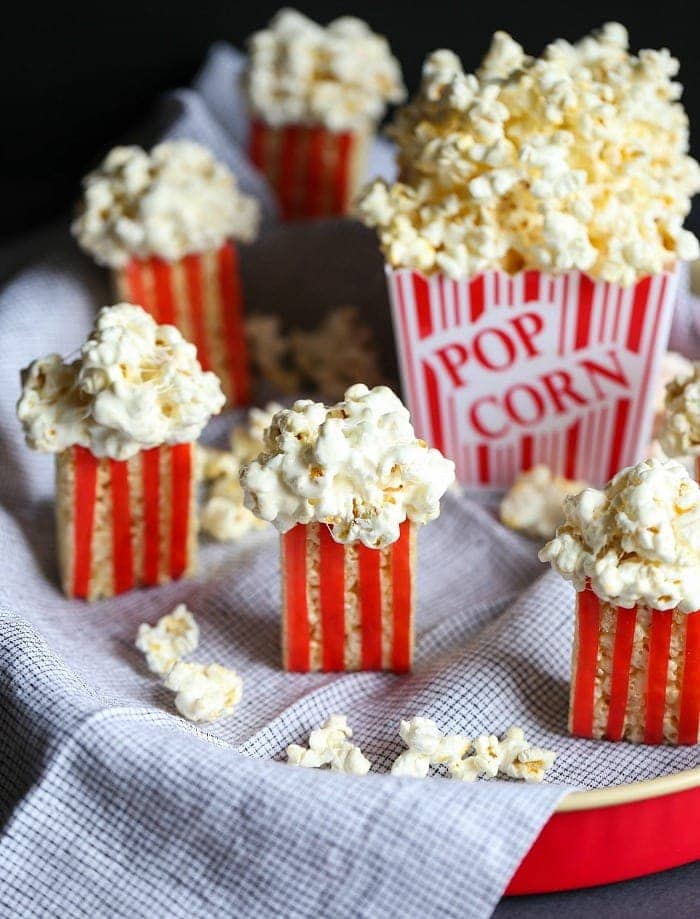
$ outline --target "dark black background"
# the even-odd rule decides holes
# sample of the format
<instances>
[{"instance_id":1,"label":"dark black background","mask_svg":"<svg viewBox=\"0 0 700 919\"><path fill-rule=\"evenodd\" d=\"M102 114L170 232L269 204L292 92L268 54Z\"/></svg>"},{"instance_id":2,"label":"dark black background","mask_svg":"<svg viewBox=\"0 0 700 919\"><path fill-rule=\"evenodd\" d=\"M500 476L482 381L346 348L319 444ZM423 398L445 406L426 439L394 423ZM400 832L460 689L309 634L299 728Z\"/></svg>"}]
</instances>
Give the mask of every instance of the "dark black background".
<instances>
[{"instance_id":1,"label":"dark black background","mask_svg":"<svg viewBox=\"0 0 700 919\"><path fill-rule=\"evenodd\" d=\"M247 34L264 24L279 6L279 2L173 0L38 4L16 0L12 5L13 22L5 18L0 26L0 111L3 124L0 160L0 234L14 234L62 211L77 195L79 178L124 130L146 115L158 93L190 81L211 41L224 38L241 47ZM686 87L684 99L692 121L694 154L700 154L700 62L697 52L697 3L517 3L509 2L475 3L407 2L400 4L326 1L297 4L303 11L322 22L348 12L364 17L378 31L388 35L395 53L402 62L408 87L415 88L425 53L440 46L457 50L470 70L476 67L494 29L506 29L531 52L538 52L550 40L560 36L574 40L605 21L619 20L630 29L632 48L668 46L681 62L681 79Z\"/></svg>"}]
</instances>

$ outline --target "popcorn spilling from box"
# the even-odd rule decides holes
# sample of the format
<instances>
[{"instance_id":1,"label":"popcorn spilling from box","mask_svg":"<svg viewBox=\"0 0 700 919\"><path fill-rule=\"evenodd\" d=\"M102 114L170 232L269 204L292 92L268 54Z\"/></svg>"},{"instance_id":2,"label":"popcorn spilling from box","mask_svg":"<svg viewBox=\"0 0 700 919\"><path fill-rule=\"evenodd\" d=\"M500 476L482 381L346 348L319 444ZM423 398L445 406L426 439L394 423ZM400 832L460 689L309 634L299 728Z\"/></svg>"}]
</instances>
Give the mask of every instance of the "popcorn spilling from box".
<instances>
[{"instance_id":1,"label":"popcorn spilling from box","mask_svg":"<svg viewBox=\"0 0 700 919\"><path fill-rule=\"evenodd\" d=\"M379 179L366 190L358 206L365 223L376 227L388 264L457 278L496 268L512 273L531 268L554 273L577 269L601 279L627 286L648 274L659 274L677 261L698 258L697 239L681 225L700 186L700 167L688 154L688 127L677 81L678 62L665 50L629 54L626 29L612 22L574 45L560 39L550 44L539 58L530 58L510 36L498 31L477 74L465 74L458 56L448 50L433 51L424 64L422 85L415 99L398 114L392 132L399 146L400 181L390 186Z\"/></svg>"},{"instance_id":2,"label":"popcorn spilling from box","mask_svg":"<svg viewBox=\"0 0 700 919\"><path fill-rule=\"evenodd\" d=\"M372 764L362 753L360 747L351 743L352 731L347 722L347 716L340 714L331 714L322 725L311 732L308 748L297 744L292 744L287 747L287 759L290 764L303 767L316 768L328 765L332 771L358 775L368 774Z\"/></svg>"},{"instance_id":3,"label":"popcorn spilling from box","mask_svg":"<svg viewBox=\"0 0 700 919\"><path fill-rule=\"evenodd\" d=\"M99 168L84 179L84 195L80 211L72 226L72 231L81 246L100 264L121 269L134 257L142 259L158 256L169 261L178 260L189 254L219 249L229 238L248 242L256 236L259 222L259 207L255 199L240 192L234 174L205 148L193 141L181 140L158 144L149 153L138 146L124 146L113 148Z\"/></svg>"},{"instance_id":4,"label":"popcorn spilling from box","mask_svg":"<svg viewBox=\"0 0 700 919\"><path fill-rule=\"evenodd\" d=\"M248 41L249 61L245 79L249 102L253 112L274 126L296 123L321 124L334 131L366 127L380 120L388 103L400 101L405 97L400 68L383 37L372 32L366 23L354 17L344 16L333 21L324 28L295 10L283 9L275 15L268 28L254 33Z\"/></svg>"},{"instance_id":5,"label":"popcorn spilling from box","mask_svg":"<svg viewBox=\"0 0 700 919\"><path fill-rule=\"evenodd\" d=\"M513 530L520 531L534 538L548 539L553 537L558 526L564 522L564 500L570 494L577 494L586 487L586 482L571 480L555 475L545 465L538 465L527 471L520 474L513 485L503 498L500 505L500 517L502 522Z\"/></svg>"}]
</instances>

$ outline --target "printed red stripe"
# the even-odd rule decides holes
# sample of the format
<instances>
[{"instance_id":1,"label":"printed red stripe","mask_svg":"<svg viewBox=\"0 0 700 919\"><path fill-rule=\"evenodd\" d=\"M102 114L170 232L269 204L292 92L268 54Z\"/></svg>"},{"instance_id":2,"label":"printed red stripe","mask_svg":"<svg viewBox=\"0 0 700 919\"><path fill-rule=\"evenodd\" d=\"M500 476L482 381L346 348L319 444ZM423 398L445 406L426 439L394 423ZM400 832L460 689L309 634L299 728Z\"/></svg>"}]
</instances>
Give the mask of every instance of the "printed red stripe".
<instances>
[{"instance_id":1,"label":"printed red stripe","mask_svg":"<svg viewBox=\"0 0 700 919\"><path fill-rule=\"evenodd\" d=\"M612 445L606 478L610 479L619 471L621 455L623 450L630 408L630 399L624 398L618 400L616 408L615 419L612 430L613 434Z\"/></svg>"},{"instance_id":2,"label":"printed red stripe","mask_svg":"<svg viewBox=\"0 0 700 919\"><path fill-rule=\"evenodd\" d=\"M237 254L233 244L227 243L218 251L218 270L222 328L227 351L228 369L233 381L234 389L234 400L237 405L247 404L250 400L250 387L247 351L243 326L242 298L240 284Z\"/></svg>"},{"instance_id":3,"label":"printed red stripe","mask_svg":"<svg viewBox=\"0 0 700 919\"><path fill-rule=\"evenodd\" d=\"M298 525L283 535L284 583L285 616L286 630L285 668L291 671L308 672L310 665L310 637L307 602L307 568L306 551L307 529L306 525Z\"/></svg>"},{"instance_id":4,"label":"printed red stripe","mask_svg":"<svg viewBox=\"0 0 700 919\"><path fill-rule=\"evenodd\" d=\"M176 325L175 312L175 305L172 281L172 266L162 259L153 257L150 261L153 274L155 295L152 312L158 323Z\"/></svg>"},{"instance_id":5,"label":"printed red stripe","mask_svg":"<svg viewBox=\"0 0 700 919\"><path fill-rule=\"evenodd\" d=\"M489 449L487 445L483 444L479 444L477 447L477 459L479 482L482 484L488 484L490 481L490 470Z\"/></svg>"},{"instance_id":6,"label":"printed red stripe","mask_svg":"<svg viewBox=\"0 0 700 919\"><path fill-rule=\"evenodd\" d=\"M578 315L577 320L574 349L579 350L588 346L590 338L593 296L595 287L594 283L587 275L581 274L579 280Z\"/></svg>"},{"instance_id":7,"label":"printed red stripe","mask_svg":"<svg viewBox=\"0 0 700 919\"><path fill-rule=\"evenodd\" d=\"M581 421L579 420L567 429L566 441L565 476L572 479L576 477L576 468L578 447L581 425Z\"/></svg>"},{"instance_id":8,"label":"printed red stripe","mask_svg":"<svg viewBox=\"0 0 700 919\"><path fill-rule=\"evenodd\" d=\"M530 434L522 437L521 444L521 468L526 471L533 467L533 438Z\"/></svg>"},{"instance_id":9,"label":"printed red stripe","mask_svg":"<svg viewBox=\"0 0 700 919\"><path fill-rule=\"evenodd\" d=\"M444 434L437 376L428 363L423 363L423 368L426 390L431 421L432 435L432 446L445 453L444 440Z\"/></svg>"},{"instance_id":10,"label":"printed red stripe","mask_svg":"<svg viewBox=\"0 0 700 919\"><path fill-rule=\"evenodd\" d=\"M147 308L146 302L147 298L143 272L143 263L136 259L132 259L123 271L126 282L126 291L127 299L132 303Z\"/></svg>"},{"instance_id":11,"label":"printed red stripe","mask_svg":"<svg viewBox=\"0 0 700 919\"><path fill-rule=\"evenodd\" d=\"M416 309L417 325L419 338L424 338L430 335L433 329L432 316L430 301L429 285L427 279L419 273L414 271L412 274L412 279Z\"/></svg>"},{"instance_id":12,"label":"printed red stripe","mask_svg":"<svg viewBox=\"0 0 700 919\"><path fill-rule=\"evenodd\" d=\"M652 610L651 628L647 674L645 723L644 743L657 744L663 742L663 723L666 700L667 675L672 621L672 611Z\"/></svg>"},{"instance_id":13,"label":"printed red stripe","mask_svg":"<svg viewBox=\"0 0 700 919\"><path fill-rule=\"evenodd\" d=\"M212 370L209 354L204 315L204 296L202 262L202 256L198 254L190 254L183 259L190 317L198 358L204 370Z\"/></svg>"},{"instance_id":14,"label":"printed red stripe","mask_svg":"<svg viewBox=\"0 0 700 919\"><path fill-rule=\"evenodd\" d=\"M410 409L413 416L414 424L419 432L422 428L422 419L419 415L418 406L418 390L416 376L416 369L414 365L411 336L407 316L407 308L401 282L402 275L392 271L391 280L398 300L399 316L399 324L401 332L403 349L400 354L405 357L406 374L409 392Z\"/></svg>"},{"instance_id":15,"label":"printed red stripe","mask_svg":"<svg viewBox=\"0 0 700 919\"><path fill-rule=\"evenodd\" d=\"M266 128L263 122L258 119L253 119L250 126L249 147L249 153L252 163L261 170L264 170L265 161L264 150L265 146Z\"/></svg>"},{"instance_id":16,"label":"printed red stripe","mask_svg":"<svg viewBox=\"0 0 700 919\"><path fill-rule=\"evenodd\" d=\"M344 595L345 589L344 566L345 550L343 545L335 542L327 526L319 525L320 543L320 594L323 671L344 671L344 650L345 640L344 617Z\"/></svg>"},{"instance_id":17,"label":"printed red stripe","mask_svg":"<svg viewBox=\"0 0 700 919\"><path fill-rule=\"evenodd\" d=\"M568 328L568 291L570 280L568 275L563 275L563 285L561 291L560 318L559 351L560 356L566 354L566 340Z\"/></svg>"},{"instance_id":18,"label":"printed red stripe","mask_svg":"<svg viewBox=\"0 0 700 919\"><path fill-rule=\"evenodd\" d=\"M480 274L469 282L471 313L471 319L472 323L476 322L484 312L485 294L485 284L484 275Z\"/></svg>"},{"instance_id":19,"label":"printed red stripe","mask_svg":"<svg viewBox=\"0 0 700 919\"><path fill-rule=\"evenodd\" d=\"M133 550L132 543L130 494L128 478L128 465L126 461L117 461L109 459L112 506L112 560L115 595L134 588Z\"/></svg>"},{"instance_id":20,"label":"printed red stripe","mask_svg":"<svg viewBox=\"0 0 700 919\"><path fill-rule=\"evenodd\" d=\"M698 742L698 731L700 716L700 610L686 615L686 629L684 651L680 707L678 744L694 744Z\"/></svg>"},{"instance_id":21,"label":"printed red stripe","mask_svg":"<svg viewBox=\"0 0 700 919\"><path fill-rule=\"evenodd\" d=\"M79 446L73 447L74 473L73 513L74 517L72 584L70 594L75 597L87 598L89 594L92 562L92 540L99 460L88 450Z\"/></svg>"},{"instance_id":22,"label":"printed red stripe","mask_svg":"<svg viewBox=\"0 0 700 919\"><path fill-rule=\"evenodd\" d=\"M354 144L353 134L349 132L344 132L336 136L336 159L333 180L333 213L337 215L344 214L348 210L350 194L350 161Z\"/></svg>"},{"instance_id":23,"label":"printed red stripe","mask_svg":"<svg viewBox=\"0 0 700 919\"><path fill-rule=\"evenodd\" d=\"M594 694L600 623L600 607L598 598L589 587L577 594L577 611L578 651L576 660L572 722L572 733L577 736L592 737L593 721Z\"/></svg>"},{"instance_id":24,"label":"printed red stripe","mask_svg":"<svg viewBox=\"0 0 700 919\"><path fill-rule=\"evenodd\" d=\"M411 668L411 616L412 604L411 539L411 524L406 520L401 526L400 538L391 546L392 556L391 574L392 580L393 632L392 669L396 672L408 672Z\"/></svg>"},{"instance_id":25,"label":"printed red stripe","mask_svg":"<svg viewBox=\"0 0 700 919\"><path fill-rule=\"evenodd\" d=\"M307 203L309 216L313 217L322 215L324 209L322 200L324 145L329 133L322 128L317 127L309 130L308 135L309 141L308 152Z\"/></svg>"},{"instance_id":26,"label":"printed red stripe","mask_svg":"<svg viewBox=\"0 0 700 919\"><path fill-rule=\"evenodd\" d=\"M630 317L630 321L627 338L627 346L629 350L636 352L640 350L642 335L644 327L644 321L648 303L651 283L651 278L647 277L638 282L635 288Z\"/></svg>"},{"instance_id":27,"label":"printed red stripe","mask_svg":"<svg viewBox=\"0 0 700 919\"><path fill-rule=\"evenodd\" d=\"M186 571L189 553L190 502L191 496L192 444L187 443L170 446L171 470L171 509L170 570L173 579L181 577Z\"/></svg>"},{"instance_id":28,"label":"printed red stripe","mask_svg":"<svg viewBox=\"0 0 700 919\"><path fill-rule=\"evenodd\" d=\"M380 573L381 551L359 544L358 551L359 575L359 592L362 638L362 668L366 670L382 669L382 607Z\"/></svg>"},{"instance_id":29,"label":"printed red stripe","mask_svg":"<svg viewBox=\"0 0 700 919\"><path fill-rule=\"evenodd\" d=\"M529 270L524 273L524 302L526 303L534 301L539 299L540 272L535 270Z\"/></svg>"},{"instance_id":30,"label":"printed red stripe","mask_svg":"<svg viewBox=\"0 0 700 919\"><path fill-rule=\"evenodd\" d=\"M153 586L159 584L160 536L160 447L143 451L141 455L142 469L143 511L143 583L147 586Z\"/></svg>"},{"instance_id":31,"label":"printed red stripe","mask_svg":"<svg viewBox=\"0 0 700 919\"><path fill-rule=\"evenodd\" d=\"M612 741L619 741L622 737L628 697L630 667L636 618L636 607L631 609L618 608L616 618L615 637L612 666L611 694L607 723L606 738Z\"/></svg>"},{"instance_id":32,"label":"printed red stripe","mask_svg":"<svg viewBox=\"0 0 700 919\"><path fill-rule=\"evenodd\" d=\"M283 219L290 219L298 216L296 179L295 173L298 165L298 156L299 142L301 135L301 128L290 124L281 130L282 138L280 147L277 152L279 171L277 186L281 209L281 215Z\"/></svg>"}]
</instances>

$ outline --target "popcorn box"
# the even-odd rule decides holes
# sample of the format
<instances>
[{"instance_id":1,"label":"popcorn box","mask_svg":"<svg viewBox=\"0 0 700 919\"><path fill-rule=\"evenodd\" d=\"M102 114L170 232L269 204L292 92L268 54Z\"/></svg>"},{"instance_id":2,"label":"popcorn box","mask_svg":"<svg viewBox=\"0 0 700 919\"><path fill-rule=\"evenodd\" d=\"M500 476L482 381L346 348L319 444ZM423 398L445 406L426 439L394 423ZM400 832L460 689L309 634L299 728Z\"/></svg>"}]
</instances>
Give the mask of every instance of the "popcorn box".
<instances>
[{"instance_id":1,"label":"popcorn box","mask_svg":"<svg viewBox=\"0 0 700 919\"><path fill-rule=\"evenodd\" d=\"M386 548L370 549L359 543L344 545L334 541L328 527L322 524L298 525L281 537L282 589L282 643L284 669L291 671L325 671L378 670L409 671L412 665L416 527L408 521L402 524L399 540Z\"/></svg>"},{"instance_id":2,"label":"popcorn box","mask_svg":"<svg viewBox=\"0 0 700 919\"><path fill-rule=\"evenodd\" d=\"M250 402L250 383L237 252L233 243L228 242L219 249L190 255L172 263L156 256L145 260L133 258L125 268L114 272L118 295L125 300L142 306L160 323L174 324L185 338L196 345L199 360L204 370L212 370L219 377L229 405L244 405Z\"/></svg>"},{"instance_id":3,"label":"popcorn box","mask_svg":"<svg viewBox=\"0 0 700 919\"><path fill-rule=\"evenodd\" d=\"M67 596L94 600L119 594L135 587L161 584L191 574L195 568L197 541L194 443L185 443L141 451L125 462L96 457L87 449L77 445L57 455L56 462L58 556L62 587Z\"/></svg>"},{"instance_id":4,"label":"popcorn box","mask_svg":"<svg viewBox=\"0 0 700 919\"><path fill-rule=\"evenodd\" d=\"M364 178L369 137L365 132L353 131L333 132L322 126L311 126L296 124L276 128L259 119L251 121L249 154L253 163L266 177L277 195L283 220L335 216L346 214Z\"/></svg>"},{"instance_id":5,"label":"popcorn box","mask_svg":"<svg viewBox=\"0 0 700 919\"><path fill-rule=\"evenodd\" d=\"M458 480L467 486L508 487L520 472L542 462L556 473L602 486L621 468L640 459L649 438L653 417L653 393L669 333L677 277L672 271L645 278L629 288L594 280L577 270L555 276L531 269L513 276L496 270L457 281L442 275L425 276L413 270L386 268L403 387L418 434L456 462Z\"/></svg>"},{"instance_id":6,"label":"popcorn box","mask_svg":"<svg viewBox=\"0 0 700 919\"><path fill-rule=\"evenodd\" d=\"M577 603L570 702L569 729L576 736L615 741L624 740L654 744L694 744L699 742L700 699L700 611L688 614L673 610L662 611L638 606L628 610L604 602L588 587L577 594Z\"/></svg>"}]
</instances>

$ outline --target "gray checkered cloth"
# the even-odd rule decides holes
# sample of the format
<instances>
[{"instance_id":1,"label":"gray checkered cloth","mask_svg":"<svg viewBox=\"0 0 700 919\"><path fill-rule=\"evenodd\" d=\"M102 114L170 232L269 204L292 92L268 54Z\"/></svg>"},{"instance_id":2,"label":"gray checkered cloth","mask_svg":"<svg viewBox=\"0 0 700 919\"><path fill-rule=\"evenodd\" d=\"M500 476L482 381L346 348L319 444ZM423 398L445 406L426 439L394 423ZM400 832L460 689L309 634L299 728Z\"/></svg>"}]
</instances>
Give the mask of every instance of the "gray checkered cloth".
<instances>
[{"instance_id":1,"label":"gray checkered cloth","mask_svg":"<svg viewBox=\"0 0 700 919\"><path fill-rule=\"evenodd\" d=\"M466 495L448 494L441 518L420 532L416 664L411 674L287 675L280 671L278 541L272 529L233 544L203 544L198 578L89 605L64 599L56 586L52 460L25 448L14 414L20 368L45 351L72 352L87 333L97 306L110 301L105 275L78 252L64 228L44 232L6 254L5 266L32 259L6 283L0 297L0 559L0 915L6 916L391 916L487 916L558 801L572 786L589 788L642 779L696 765L697 749L648 748L573 740L565 734L573 601L571 588L537 563L535 546L501 528L488 505ZM192 90L167 97L148 130L134 137L187 136L204 141L237 170L245 187L262 199L269 222L262 240L242 253L247 305L311 325L328 306L357 302L386 348L388 369L393 368L383 271L372 235L351 222L329 221L306 227L275 226L272 197L239 150L243 128L233 84L239 61L228 47L217 45ZM402 747L397 731L400 718L419 714L434 718L445 732L499 732L520 723L532 741L559 752L555 767L541 787L500 779L466 785L440 776L421 781L384 775ZM201 624L201 645L193 658L234 667L244 678L244 698L233 718L199 729L176 716L171 697L148 672L133 644L137 626L167 613L185 601ZM287 744L301 741L331 712L345 712L374 770L364 778L290 767L282 762ZM217 418L207 436L222 437L235 418Z\"/></svg>"}]
</instances>

